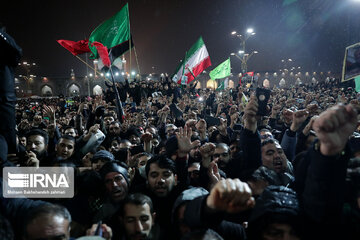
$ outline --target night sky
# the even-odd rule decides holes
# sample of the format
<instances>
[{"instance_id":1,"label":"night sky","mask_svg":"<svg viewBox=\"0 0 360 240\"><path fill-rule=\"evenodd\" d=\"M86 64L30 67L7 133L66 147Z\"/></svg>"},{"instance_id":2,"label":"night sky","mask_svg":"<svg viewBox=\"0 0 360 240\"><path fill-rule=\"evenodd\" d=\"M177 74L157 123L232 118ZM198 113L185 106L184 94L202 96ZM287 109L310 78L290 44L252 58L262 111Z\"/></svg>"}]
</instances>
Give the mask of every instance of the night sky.
<instances>
[{"instance_id":1,"label":"night sky","mask_svg":"<svg viewBox=\"0 0 360 240\"><path fill-rule=\"evenodd\" d=\"M131 0L129 4L131 30L139 61L141 73L164 72L172 74L185 53L198 38L202 36L208 50L213 65L210 70L230 56L231 52L240 50L240 40L229 34L235 30L242 34L249 26L257 33L246 42L247 53L255 50L260 53L253 56L248 63L248 70L262 71L277 71L282 67L281 59L293 58L293 66L301 66L303 71L327 71L340 72L342 64L345 47L360 41L359 17L360 3L352 0L188 0ZM57 38L77 41L87 38L95 27L119 11L126 2L122 0L86 1L71 0L57 1L52 0L44 1L6 1L0 7L0 20L6 27L8 32L23 49L23 61L34 62L38 65L34 70L39 76L56 77L65 77L70 75L70 69L74 69L76 76L85 76L87 67L56 42ZM233 72L240 72L240 60L231 56ZM131 69L135 69L135 60Z\"/></svg>"}]
</instances>

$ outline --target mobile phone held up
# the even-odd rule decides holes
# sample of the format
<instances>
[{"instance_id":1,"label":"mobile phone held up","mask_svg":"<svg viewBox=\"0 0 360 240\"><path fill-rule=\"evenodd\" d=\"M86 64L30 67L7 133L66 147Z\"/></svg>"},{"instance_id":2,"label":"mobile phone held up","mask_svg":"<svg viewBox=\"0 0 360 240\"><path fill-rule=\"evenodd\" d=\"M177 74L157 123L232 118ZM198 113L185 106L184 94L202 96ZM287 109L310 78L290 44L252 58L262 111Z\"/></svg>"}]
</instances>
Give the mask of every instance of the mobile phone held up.
<instances>
[{"instance_id":1,"label":"mobile phone held up","mask_svg":"<svg viewBox=\"0 0 360 240\"><path fill-rule=\"evenodd\" d=\"M204 119L209 127L212 126L218 126L220 123L220 119L215 117L209 116L211 115L206 115Z\"/></svg>"},{"instance_id":2,"label":"mobile phone held up","mask_svg":"<svg viewBox=\"0 0 360 240\"><path fill-rule=\"evenodd\" d=\"M271 91L269 89L261 88L256 88L256 95L258 102L258 110L257 115L262 116L268 115L267 114L267 104L270 97L270 95Z\"/></svg>"}]
</instances>

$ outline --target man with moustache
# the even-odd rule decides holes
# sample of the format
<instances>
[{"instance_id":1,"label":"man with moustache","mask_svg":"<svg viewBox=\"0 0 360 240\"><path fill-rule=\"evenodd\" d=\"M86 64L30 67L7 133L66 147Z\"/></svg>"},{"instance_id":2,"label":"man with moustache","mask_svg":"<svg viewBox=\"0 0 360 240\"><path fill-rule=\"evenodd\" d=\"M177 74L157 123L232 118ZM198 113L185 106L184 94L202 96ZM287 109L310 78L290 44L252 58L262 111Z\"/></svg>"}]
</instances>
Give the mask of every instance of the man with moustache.
<instances>
[{"instance_id":1,"label":"man with moustache","mask_svg":"<svg viewBox=\"0 0 360 240\"><path fill-rule=\"evenodd\" d=\"M173 205L177 197L184 189L186 184L184 183L178 185L178 180L176 163L172 160L168 158L164 155L156 155L147 162L145 169L147 178L146 188L140 191L150 197L154 205L154 210L157 214L156 223L158 223L160 227L162 237L165 239L170 239L172 226L171 225L171 210Z\"/></svg>"},{"instance_id":2,"label":"man with moustache","mask_svg":"<svg viewBox=\"0 0 360 240\"><path fill-rule=\"evenodd\" d=\"M48 162L47 157L48 155L47 150L49 138L48 133L40 129L35 129L30 131L26 134L26 151L25 156L22 157L23 161L23 165L30 166L49 166L50 163Z\"/></svg>"},{"instance_id":3,"label":"man with moustache","mask_svg":"<svg viewBox=\"0 0 360 240\"><path fill-rule=\"evenodd\" d=\"M106 199L102 206L94 217L93 221L97 223L100 219L101 221L111 223L113 215L118 211L121 205L122 200L124 200L128 194L130 186L130 181L128 173L128 169L124 166L114 162L106 162L102 167L99 172L100 175L105 187Z\"/></svg>"}]
</instances>

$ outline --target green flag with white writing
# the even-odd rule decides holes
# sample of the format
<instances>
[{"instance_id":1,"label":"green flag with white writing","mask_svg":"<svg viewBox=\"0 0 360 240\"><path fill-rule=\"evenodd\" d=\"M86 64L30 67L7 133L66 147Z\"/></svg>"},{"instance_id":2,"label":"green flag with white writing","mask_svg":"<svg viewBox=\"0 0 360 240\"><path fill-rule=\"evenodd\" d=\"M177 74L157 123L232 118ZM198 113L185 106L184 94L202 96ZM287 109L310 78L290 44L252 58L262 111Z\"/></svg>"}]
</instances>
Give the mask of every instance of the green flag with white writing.
<instances>
[{"instance_id":1,"label":"green flag with white writing","mask_svg":"<svg viewBox=\"0 0 360 240\"><path fill-rule=\"evenodd\" d=\"M209 73L210 78L214 80L224 78L230 75L231 73L231 69L230 58L228 58L228 59L219 65Z\"/></svg>"},{"instance_id":2,"label":"green flag with white writing","mask_svg":"<svg viewBox=\"0 0 360 240\"><path fill-rule=\"evenodd\" d=\"M96 48L91 44L94 42L99 42L109 49L124 45L124 49L125 48L129 49L129 41L131 37L130 32L130 26L128 5L127 2L124 7L118 12L110 18L98 26L91 34L89 38L89 47L93 54L93 58L98 58L98 53ZM118 54L119 56L122 54Z\"/></svg>"},{"instance_id":3,"label":"green flag with white writing","mask_svg":"<svg viewBox=\"0 0 360 240\"><path fill-rule=\"evenodd\" d=\"M358 77L355 77L355 90L356 92L360 92L360 76L356 76Z\"/></svg>"}]
</instances>

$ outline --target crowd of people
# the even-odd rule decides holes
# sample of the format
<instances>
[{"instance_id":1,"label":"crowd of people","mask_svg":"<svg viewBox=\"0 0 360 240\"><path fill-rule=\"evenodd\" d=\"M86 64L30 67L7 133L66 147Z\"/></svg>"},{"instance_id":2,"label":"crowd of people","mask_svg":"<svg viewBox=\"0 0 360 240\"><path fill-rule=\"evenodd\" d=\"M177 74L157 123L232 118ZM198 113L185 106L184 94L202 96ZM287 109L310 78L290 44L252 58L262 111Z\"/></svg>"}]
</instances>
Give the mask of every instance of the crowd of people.
<instances>
[{"instance_id":1,"label":"crowd of people","mask_svg":"<svg viewBox=\"0 0 360 240\"><path fill-rule=\"evenodd\" d=\"M12 150L12 140L0 134L0 154L1 166L31 167L65 166L75 169L75 193L73 198L51 198L37 199L0 197L0 239L66 239L97 235L107 239L347 239L359 239L360 235L360 158L360 137L358 125L359 95L351 88L343 88L336 82L327 82L283 88L272 87L268 102L255 94L256 86L234 88L220 91L196 88L196 81L187 86L181 86L164 77L158 82L140 80L109 85L104 95L73 98L70 102L64 97L16 100L13 121L8 118L1 120L16 126L16 142ZM258 110L265 104L265 111ZM5 178L0 180L4 185Z\"/></svg>"},{"instance_id":2,"label":"crowd of people","mask_svg":"<svg viewBox=\"0 0 360 240\"><path fill-rule=\"evenodd\" d=\"M104 239L310 239L320 237L342 236L346 239L356 239L359 235L359 176L357 155L360 151L360 140L357 127L358 94L351 88L340 88L336 83L294 87L282 89L276 87L272 89L265 114L258 112L259 100L255 94L255 87L220 90L196 89L196 82L184 88L165 78L159 82L137 81L116 84L122 103L122 109L116 105L116 96L113 87L109 85L103 96L73 98L72 104L64 98L20 99L15 106L17 143L16 152L1 158L3 166L66 166L75 168L75 196L69 199L43 199L39 202L32 199L2 199L2 217L11 223L11 227L4 229L9 235L12 228L16 234L27 239L46 238L63 235L64 239L94 234L100 222Z\"/></svg>"}]
</instances>

